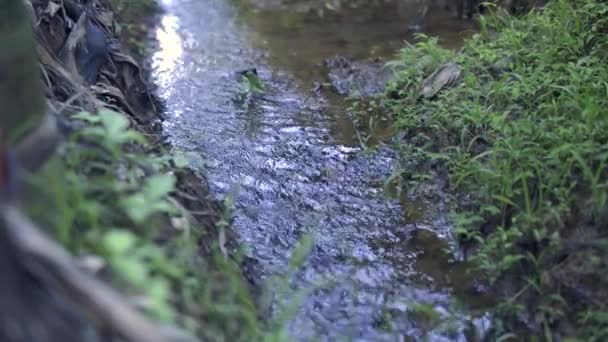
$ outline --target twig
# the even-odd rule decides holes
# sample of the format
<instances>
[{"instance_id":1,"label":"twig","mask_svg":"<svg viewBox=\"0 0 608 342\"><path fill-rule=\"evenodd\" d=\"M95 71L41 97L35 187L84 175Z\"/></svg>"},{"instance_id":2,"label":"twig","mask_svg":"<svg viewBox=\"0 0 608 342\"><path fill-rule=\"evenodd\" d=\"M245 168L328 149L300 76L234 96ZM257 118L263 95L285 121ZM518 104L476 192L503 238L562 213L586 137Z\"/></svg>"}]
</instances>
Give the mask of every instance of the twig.
<instances>
[{"instance_id":1,"label":"twig","mask_svg":"<svg viewBox=\"0 0 608 342\"><path fill-rule=\"evenodd\" d=\"M39 229L15 207L11 205L6 205L1 209L1 214L6 223L7 234L10 241L22 255L30 259L22 263L26 267L35 264L44 264L47 278L53 278L47 283L53 290L63 293L69 294L70 298L99 320L105 331L110 331L129 341L163 342L169 340L164 335L162 330L144 318L121 298L110 288L78 268L67 252L41 233Z\"/></svg>"}]
</instances>

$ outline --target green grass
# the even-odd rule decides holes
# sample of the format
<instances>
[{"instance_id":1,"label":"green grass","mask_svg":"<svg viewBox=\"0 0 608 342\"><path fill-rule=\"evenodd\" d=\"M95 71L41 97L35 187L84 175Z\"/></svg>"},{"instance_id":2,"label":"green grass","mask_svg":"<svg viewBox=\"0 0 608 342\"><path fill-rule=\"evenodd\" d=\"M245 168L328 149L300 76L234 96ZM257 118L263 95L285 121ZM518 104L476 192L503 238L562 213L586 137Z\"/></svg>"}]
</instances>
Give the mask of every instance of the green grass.
<instances>
[{"instance_id":1,"label":"green grass","mask_svg":"<svg viewBox=\"0 0 608 342\"><path fill-rule=\"evenodd\" d=\"M595 0L553 1L542 11L515 17L492 15L481 18L481 31L466 42L461 51L455 52L438 47L437 40L424 37L416 44L402 49L398 59L389 65L395 70L395 78L384 94L373 99L371 107L364 110L395 121L395 127L405 136L399 143L403 165L400 175L407 185L425 178L431 164L438 164L449 171L450 189L454 196L455 212L453 216L460 242L470 250L475 269L502 299L493 311L496 317L495 336L511 333L550 340L566 336L583 340L605 340L608 336L608 300L605 289L608 284L608 205L608 54L608 4ZM419 88L423 80L442 64L450 61L460 62L464 69L459 85L441 91L433 100L419 97Z\"/></svg>"}]
</instances>

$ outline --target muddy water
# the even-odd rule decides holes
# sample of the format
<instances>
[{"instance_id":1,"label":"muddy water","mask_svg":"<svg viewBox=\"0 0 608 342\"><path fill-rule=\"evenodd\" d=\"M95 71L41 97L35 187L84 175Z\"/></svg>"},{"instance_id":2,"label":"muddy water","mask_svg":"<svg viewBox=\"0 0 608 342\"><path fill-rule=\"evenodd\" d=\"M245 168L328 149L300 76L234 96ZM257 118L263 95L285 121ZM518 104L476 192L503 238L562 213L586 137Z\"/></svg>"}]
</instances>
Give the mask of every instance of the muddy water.
<instances>
[{"instance_id":1,"label":"muddy water","mask_svg":"<svg viewBox=\"0 0 608 342\"><path fill-rule=\"evenodd\" d=\"M445 217L445 199L441 193L433 194L415 205L387 198L382 185L395 167L395 152L384 146L373 153L364 153L354 142L352 125L343 107L328 94L315 96L310 90L314 81L323 79L319 63L335 54L356 58L392 56L409 36L407 24L416 19L417 7L411 3L371 2L335 12L313 1L285 3L269 1L248 3L225 0L163 0L166 10L157 33L159 49L154 56L154 76L167 107L166 130L177 148L200 155L203 162L194 164L206 173L217 196L235 196L234 227L248 256L257 260L260 278L285 272L296 243L308 232L314 235L314 246L303 266L291 280L292 288L301 291L331 277L333 286L316 290L306 297L290 326L295 339L305 340L317 336L327 341L342 337L354 340L396 341L405 338L419 339L429 331L432 340L464 339L462 328L469 314L460 310L455 301L478 302L467 294L468 288L463 266L454 261L450 252L449 224ZM455 33L466 27L443 14L428 19L423 26L431 33L441 36L447 45L459 45L460 36ZM266 90L263 95L250 99L236 99L241 85L236 71L256 67ZM420 310L413 310L419 303L433 308L438 317L421 319ZM438 328L431 323L437 318L453 321Z\"/></svg>"}]
</instances>

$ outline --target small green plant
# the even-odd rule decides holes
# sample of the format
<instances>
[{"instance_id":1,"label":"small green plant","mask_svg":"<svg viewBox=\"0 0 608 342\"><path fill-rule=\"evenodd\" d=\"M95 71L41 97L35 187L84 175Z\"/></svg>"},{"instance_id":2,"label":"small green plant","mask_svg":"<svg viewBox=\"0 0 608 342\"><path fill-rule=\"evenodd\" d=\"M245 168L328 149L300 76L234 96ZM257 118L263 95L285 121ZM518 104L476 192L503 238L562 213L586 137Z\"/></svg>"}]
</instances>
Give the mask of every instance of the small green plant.
<instances>
[{"instance_id":1,"label":"small green plant","mask_svg":"<svg viewBox=\"0 0 608 342\"><path fill-rule=\"evenodd\" d=\"M250 70L246 70L241 76L240 85L241 89L241 93L245 95L262 94L265 90L264 86L258 75L254 72Z\"/></svg>"},{"instance_id":2,"label":"small green plant","mask_svg":"<svg viewBox=\"0 0 608 342\"><path fill-rule=\"evenodd\" d=\"M435 309L432 305L428 304L414 303L408 310L408 314L412 320L417 321L420 326L424 328L425 332L431 330L434 326L438 324L441 318L441 316Z\"/></svg>"}]
</instances>

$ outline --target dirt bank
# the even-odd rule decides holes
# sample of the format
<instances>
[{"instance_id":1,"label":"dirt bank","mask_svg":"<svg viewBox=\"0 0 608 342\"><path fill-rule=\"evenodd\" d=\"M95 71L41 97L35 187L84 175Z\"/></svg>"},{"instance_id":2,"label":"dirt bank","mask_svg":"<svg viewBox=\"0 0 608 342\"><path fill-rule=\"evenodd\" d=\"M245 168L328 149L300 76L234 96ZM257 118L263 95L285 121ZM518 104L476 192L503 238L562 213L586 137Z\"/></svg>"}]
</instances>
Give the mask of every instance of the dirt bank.
<instances>
[{"instance_id":1,"label":"dirt bank","mask_svg":"<svg viewBox=\"0 0 608 342\"><path fill-rule=\"evenodd\" d=\"M48 163L31 175L18 175L33 200L15 203L2 197L3 229L2 242L6 253L7 285L13 296L4 308L14 311L8 317L3 310L0 319L15 327L1 332L10 340L69 340L92 341L114 339L160 341L189 339L171 327L178 326L201 337L219 335L220 331L231 332L226 326L228 319L212 319L223 316L214 309L219 304L240 306L239 315L255 316L241 272L234 261L236 246L229 227L230 217L222 203L211 196L204 176L186 168L187 160L176 156L162 134L161 102L150 92L145 73L124 47L123 42L133 42L126 34L142 35L143 28L124 30L135 23L118 22L111 4L125 4L121 1L34 0L25 2L29 23L33 28L50 121L57 124L53 139L60 142ZM34 163L31 155L17 154L18 167ZM225 289L224 293L210 303L203 301L218 288ZM72 255L69 255L52 241L38 236L43 230ZM250 325L250 336L261 331L254 319ZM146 323L148 318L167 328L155 333L157 326ZM33 255L28 249L35 241L39 249ZM121 297L108 288L104 282L119 290ZM32 267L32 263L47 264L44 268ZM42 335L32 334L34 324ZM44 146L32 144L34 151ZM28 223L30 217L38 226Z\"/></svg>"}]
</instances>

